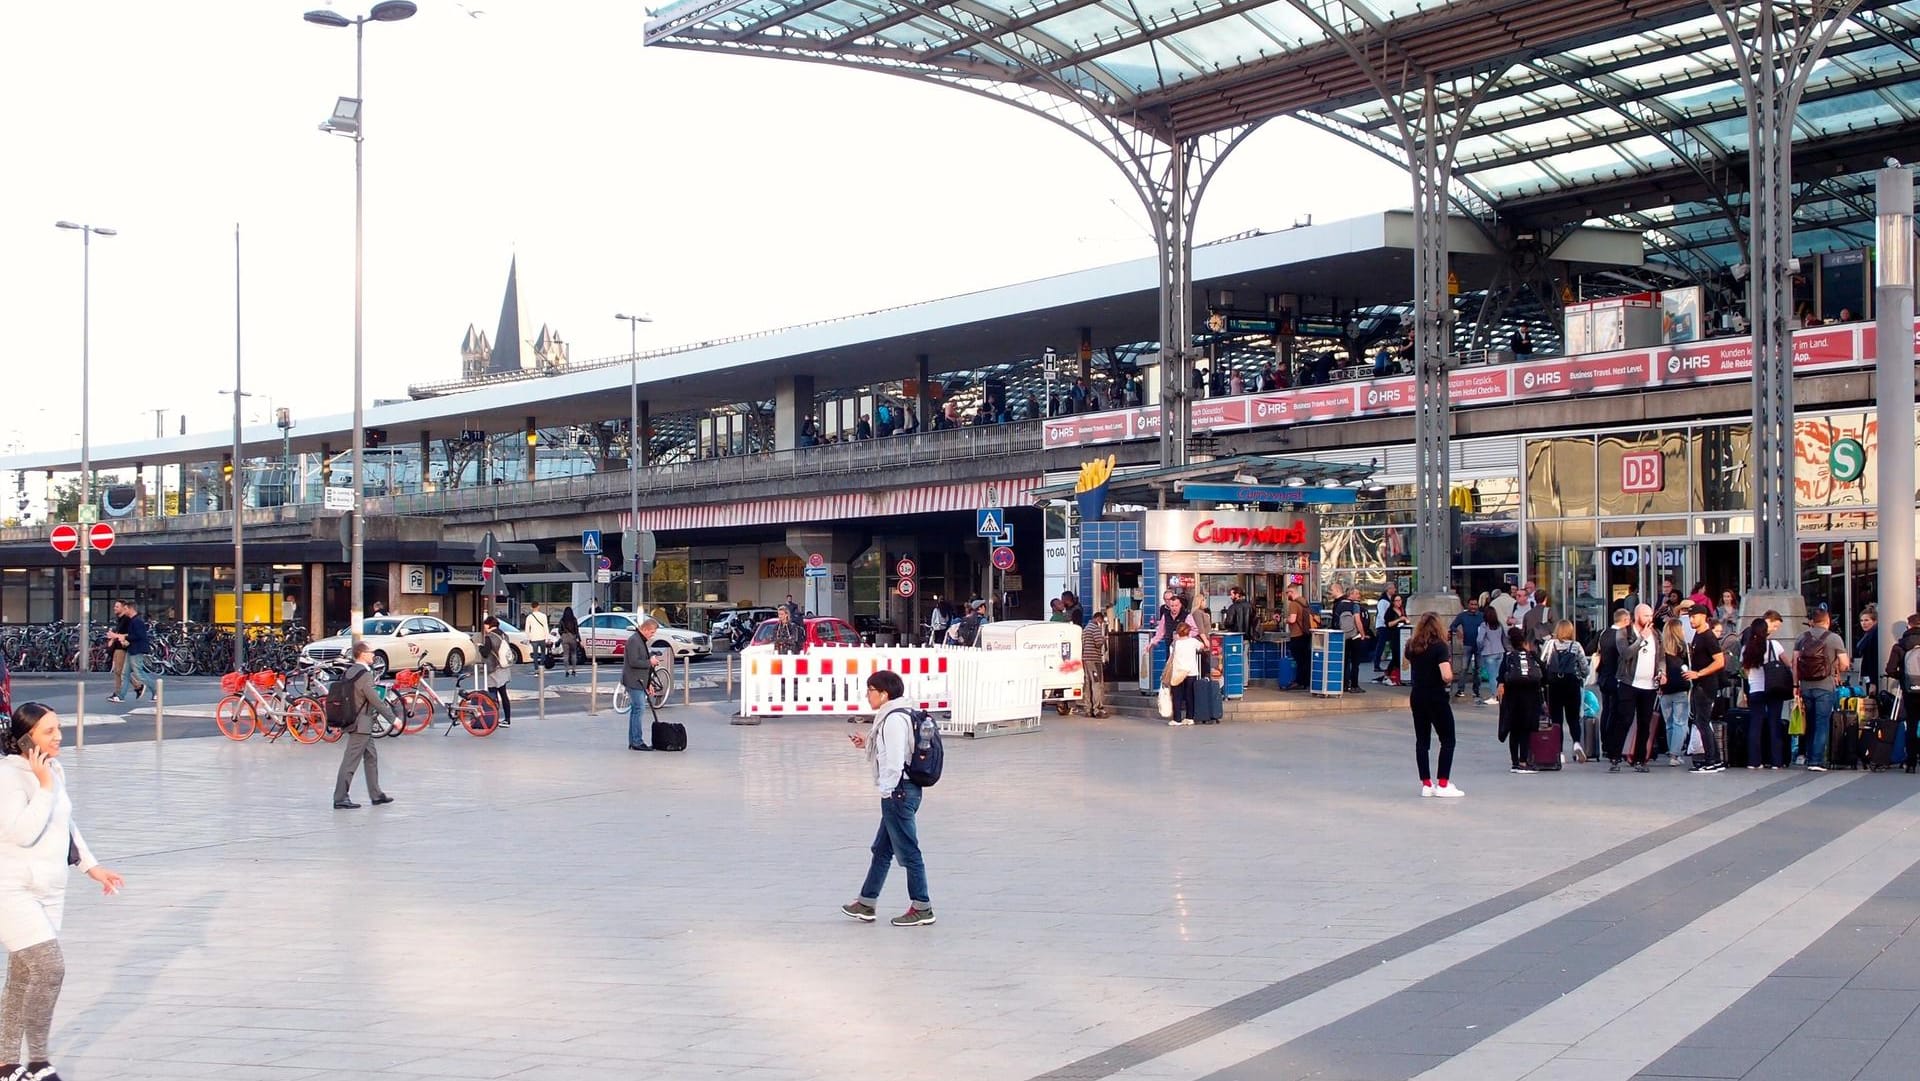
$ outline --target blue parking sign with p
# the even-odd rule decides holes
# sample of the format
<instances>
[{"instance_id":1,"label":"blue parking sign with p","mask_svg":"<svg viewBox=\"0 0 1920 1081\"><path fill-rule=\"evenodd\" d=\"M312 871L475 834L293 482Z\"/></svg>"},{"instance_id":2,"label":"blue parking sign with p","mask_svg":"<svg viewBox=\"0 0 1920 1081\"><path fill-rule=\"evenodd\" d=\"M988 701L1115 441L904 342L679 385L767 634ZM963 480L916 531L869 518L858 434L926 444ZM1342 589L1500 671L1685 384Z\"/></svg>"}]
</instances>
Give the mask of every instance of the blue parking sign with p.
<instances>
[{"instance_id":1,"label":"blue parking sign with p","mask_svg":"<svg viewBox=\"0 0 1920 1081\"><path fill-rule=\"evenodd\" d=\"M976 535L982 537L997 537L1003 532L1004 524L1004 511L999 508L979 508L977 512Z\"/></svg>"}]
</instances>

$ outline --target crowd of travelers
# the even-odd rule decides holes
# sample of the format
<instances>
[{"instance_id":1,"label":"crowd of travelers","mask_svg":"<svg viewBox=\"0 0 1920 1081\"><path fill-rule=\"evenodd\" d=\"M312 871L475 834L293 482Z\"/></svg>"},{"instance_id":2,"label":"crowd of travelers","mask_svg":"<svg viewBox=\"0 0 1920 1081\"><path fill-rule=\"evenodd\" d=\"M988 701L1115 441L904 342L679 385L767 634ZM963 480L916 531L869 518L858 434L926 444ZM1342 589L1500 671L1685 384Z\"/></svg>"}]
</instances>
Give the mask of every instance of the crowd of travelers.
<instances>
[{"instance_id":1,"label":"crowd of travelers","mask_svg":"<svg viewBox=\"0 0 1920 1081\"><path fill-rule=\"evenodd\" d=\"M1608 772L1650 773L1660 763L1705 776L1734 767L1755 770L1901 767L1914 774L1920 742L1920 614L1909 617L1897 642L1883 639L1871 604L1862 612L1854 650L1832 626L1832 613L1822 604L1809 611L1804 632L1787 642L1777 637L1784 622L1779 611L1765 611L1741 625L1737 596L1723 590L1716 601L1700 583L1685 595L1667 581L1656 598L1627 595L1611 608L1609 624L1583 643L1574 622L1551 612L1546 592L1527 585L1472 597L1448 626L1432 613L1419 617L1405 659L1377 650L1378 681L1409 682L1422 796L1460 796L1449 776L1456 739L1452 703L1467 699L1497 710L1497 737L1508 747L1511 773L1532 774L1581 763L1606 763ZM1348 651L1347 691L1358 692L1358 667L1373 626L1385 629L1403 608L1397 597L1380 597L1378 614L1350 588L1335 608L1343 629L1358 635L1363 649ZM1429 764L1430 742L1437 735L1441 747L1437 769Z\"/></svg>"}]
</instances>

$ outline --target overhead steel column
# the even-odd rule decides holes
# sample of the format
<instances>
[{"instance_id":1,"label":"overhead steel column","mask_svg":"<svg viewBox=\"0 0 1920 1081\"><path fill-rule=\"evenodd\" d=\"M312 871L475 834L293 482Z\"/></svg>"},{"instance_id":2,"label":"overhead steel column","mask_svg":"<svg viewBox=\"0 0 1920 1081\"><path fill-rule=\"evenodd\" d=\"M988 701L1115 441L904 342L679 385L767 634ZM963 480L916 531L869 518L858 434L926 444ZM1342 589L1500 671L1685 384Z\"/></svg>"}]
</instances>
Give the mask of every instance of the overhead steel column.
<instances>
[{"instance_id":1,"label":"overhead steel column","mask_svg":"<svg viewBox=\"0 0 1920 1081\"><path fill-rule=\"evenodd\" d=\"M1415 239L1414 349L1416 406L1416 594L1429 595L1450 591L1452 556L1450 501L1450 401L1448 381L1450 338L1454 314L1447 287L1448 271L1447 227L1448 207L1447 179L1453 142L1440 134L1432 78L1427 79L1421 115L1405 119L1406 135L1418 124L1417 144L1408 147L1413 179Z\"/></svg>"},{"instance_id":2,"label":"overhead steel column","mask_svg":"<svg viewBox=\"0 0 1920 1081\"><path fill-rule=\"evenodd\" d=\"M1877 352L1876 370L1878 431L1877 478L1878 531L1880 550L1877 597L1883 621L1892 626L1916 609L1914 494L1915 490L1914 458L1907 450L1915 445L1915 367L1912 329L1915 309L1913 220L1914 198L1913 175L1904 166L1881 169L1877 178L1876 290Z\"/></svg>"},{"instance_id":3,"label":"overhead steel column","mask_svg":"<svg viewBox=\"0 0 1920 1081\"><path fill-rule=\"evenodd\" d=\"M1189 465L1189 436L1191 432L1191 338L1192 334L1190 206L1187 189L1192 141L1176 138L1168 148L1168 162L1164 184L1155 203L1148 203L1155 234L1159 267L1159 334L1161 365L1160 428L1160 461L1165 468Z\"/></svg>"},{"instance_id":4,"label":"overhead steel column","mask_svg":"<svg viewBox=\"0 0 1920 1081\"><path fill-rule=\"evenodd\" d=\"M1772 607L1787 615L1787 632L1793 634L1805 609L1799 587L1794 494L1792 313L1793 227L1791 149L1794 118L1809 75L1829 40L1859 0L1814 0L1783 12L1770 0L1752 5L1713 0L1713 7L1728 35L1734 70L1746 95L1749 138L1749 316L1754 335L1752 436L1755 486L1755 536L1745 615Z\"/></svg>"}]
</instances>

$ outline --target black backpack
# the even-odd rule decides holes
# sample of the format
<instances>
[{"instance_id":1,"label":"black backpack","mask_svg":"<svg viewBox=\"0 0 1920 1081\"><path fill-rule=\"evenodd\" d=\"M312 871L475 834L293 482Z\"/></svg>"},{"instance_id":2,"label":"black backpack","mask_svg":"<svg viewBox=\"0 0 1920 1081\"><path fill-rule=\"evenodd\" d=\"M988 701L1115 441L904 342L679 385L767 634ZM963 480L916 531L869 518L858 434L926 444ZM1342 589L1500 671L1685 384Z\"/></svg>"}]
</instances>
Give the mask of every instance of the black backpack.
<instances>
[{"instance_id":1,"label":"black backpack","mask_svg":"<svg viewBox=\"0 0 1920 1081\"><path fill-rule=\"evenodd\" d=\"M1523 650L1507 653L1501 668L1499 681L1511 686L1538 687L1542 682L1542 667L1529 651Z\"/></svg>"},{"instance_id":2,"label":"black backpack","mask_svg":"<svg viewBox=\"0 0 1920 1081\"><path fill-rule=\"evenodd\" d=\"M1581 683L1580 666L1580 657L1577 646L1569 643L1556 648L1547 665L1548 673L1556 682L1577 684Z\"/></svg>"},{"instance_id":3,"label":"black backpack","mask_svg":"<svg viewBox=\"0 0 1920 1081\"><path fill-rule=\"evenodd\" d=\"M941 778L944 761L944 748L938 726L929 713L923 710L900 710L907 714L913 741L904 771L905 779L923 788L935 786Z\"/></svg>"},{"instance_id":4,"label":"black backpack","mask_svg":"<svg viewBox=\"0 0 1920 1081\"><path fill-rule=\"evenodd\" d=\"M982 619L977 615L969 615L960 622L957 636L961 645L971 647L976 644Z\"/></svg>"},{"instance_id":5,"label":"black backpack","mask_svg":"<svg viewBox=\"0 0 1920 1081\"><path fill-rule=\"evenodd\" d=\"M356 718L355 699L355 688L360 675L349 678L344 676L335 680L329 685L325 701L325 725L330 730L343 730L351 727Z\"/></svg>"},{"instance_id":6,"label":"black backpack","mask_svg":"<svg viewBox=\"0 0 1920 1081\"><path fill-rule=\"evenodd\" d=\"M1831 632L1815 630L1805 633L1795 647L1795 674L1801 683L1824 681L1832 676L1831 658L1825 648L1826 641Z\"/></svg>"}]
</instances>

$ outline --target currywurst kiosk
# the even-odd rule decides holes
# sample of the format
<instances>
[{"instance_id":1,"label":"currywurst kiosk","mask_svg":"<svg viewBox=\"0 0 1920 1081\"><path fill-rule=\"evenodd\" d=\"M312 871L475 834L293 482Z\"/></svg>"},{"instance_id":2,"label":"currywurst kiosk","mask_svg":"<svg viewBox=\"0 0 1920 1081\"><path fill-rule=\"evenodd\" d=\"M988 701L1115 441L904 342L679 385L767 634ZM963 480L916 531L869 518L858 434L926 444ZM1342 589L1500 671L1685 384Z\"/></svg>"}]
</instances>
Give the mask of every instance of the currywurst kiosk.
<instances>
[{"instance_id":1,"label":"currywurst kiosk","mask_svg":"<svg viewBox=\"0 0 1920 1081\"><path fill-rule=\"evenodd\" d=\"M1284 609L1284 589L1297 585L1308 599L1318 595L1317 567L1321 550L1318 516L1309 511L1264 512L1223 510L1148 510L1081 523L1081 595L1111 614L1113 629L1120 633L1132 632L1136 641L1134 677L1141 692L1157 691L1166 656L1166 642L1148 649L1163 598L1169 590L1183 595L1190 607L1203 604L1216 617L1226 608L1230 588L1240 587L1256 614L1256 631L1244 645L1248 678L1279 678L1285 634L1259 631Z\"/></svg>"}]
</instances>

